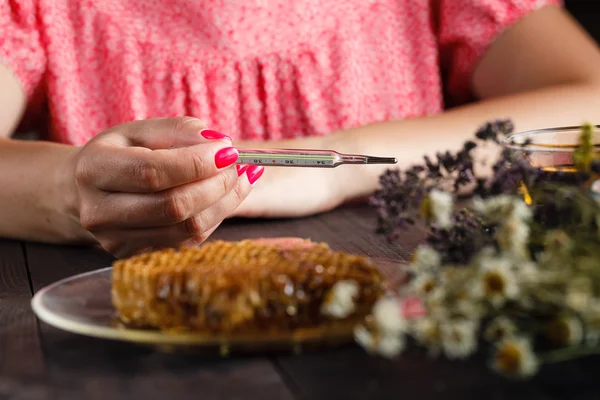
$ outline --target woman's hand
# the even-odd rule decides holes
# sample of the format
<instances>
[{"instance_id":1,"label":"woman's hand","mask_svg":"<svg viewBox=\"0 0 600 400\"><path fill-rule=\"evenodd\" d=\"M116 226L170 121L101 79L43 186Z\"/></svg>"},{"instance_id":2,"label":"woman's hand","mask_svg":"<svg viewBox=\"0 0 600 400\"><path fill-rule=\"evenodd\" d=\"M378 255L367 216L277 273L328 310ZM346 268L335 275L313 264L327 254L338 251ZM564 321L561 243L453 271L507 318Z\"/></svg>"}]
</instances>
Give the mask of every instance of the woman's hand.
<instances>
[{"instance_id":1,"label":"woman's hand","mask_svg":"<svg viewBox=\"0 0 600 400\"><path fill-rule=\"evenodd\" d=\"M285 217L302 217L329 211L342 204L345 200L339 180L339 171L331 169L283 167L267 167L260 182L248 197L233 214L233 216L248 217L280 218Z\"/></svg>"},{"instance_id":2,"label":"woman's hand","mask_svg":"<svg viewBox=\"0 0 600 400\"><path fill-rule=\"evenodd\" d=\"M85 146L77 151L67 164L72 177L73 197L72 214L96 239L104 249L118 257L130 255L155 248L198 244L206 240L222 221L231 214L250 193L251 185L262 173L262 167L250 167L239 172L235 164L239 155L227 136L206 129L199 120L191 118L175 118L138 121L114 127L98 135Z\"/></svg>"}]
</instances>

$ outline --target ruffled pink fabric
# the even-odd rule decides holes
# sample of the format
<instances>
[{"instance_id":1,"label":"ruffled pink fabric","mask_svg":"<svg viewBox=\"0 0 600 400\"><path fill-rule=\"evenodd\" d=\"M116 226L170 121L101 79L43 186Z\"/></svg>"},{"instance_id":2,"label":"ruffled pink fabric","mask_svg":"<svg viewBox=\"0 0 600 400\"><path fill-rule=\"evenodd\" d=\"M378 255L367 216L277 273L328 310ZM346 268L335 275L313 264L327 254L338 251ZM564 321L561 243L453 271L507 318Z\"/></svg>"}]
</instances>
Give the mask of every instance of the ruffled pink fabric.
<instances>
[{"instance_id":1,"label":"ruffled pink fabric","mask_svg":"<svg viewBox=\"0 0 600 400\"><path fill-rule=\"evenodd\" d=\"M28 114L32 119L48 108L52 140L80 145L108 127L133 120L156 117L191 115L202 119L212 128L238 139L264 140L328 134L334 131L392 119L402 119L439 113L444 107L441 71L448 71L447 86L451 99L461 103L470 99L469 76L474 66L490 43L508 26L541 6L561 3L557 0L252 0L170 1L148 0L2 0L0 4L0 60L8 65L21 81L29 100Z\"/></svg>"}]
</instances>

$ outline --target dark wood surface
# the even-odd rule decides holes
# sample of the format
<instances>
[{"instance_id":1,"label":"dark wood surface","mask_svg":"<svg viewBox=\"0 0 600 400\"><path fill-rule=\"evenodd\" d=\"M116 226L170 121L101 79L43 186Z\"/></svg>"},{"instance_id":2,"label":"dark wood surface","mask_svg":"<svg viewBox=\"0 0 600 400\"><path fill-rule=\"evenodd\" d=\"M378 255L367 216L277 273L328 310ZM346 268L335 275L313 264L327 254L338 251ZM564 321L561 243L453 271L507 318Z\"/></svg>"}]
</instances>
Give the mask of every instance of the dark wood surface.
<instances>
[{"instance_id":1,"label":"dark wood surface","mask_svg":"<svg viewBox=\"0 0 600 400\"><path fill-rule=\"evenodd\" d=\"M370 356L355 345L298 354L278 354L223 358L196 354L168 354L144 347L74 335L36 321L29 304L32 294L59 279L111 265L112 257L98 249L0 241L0 399L145 399L471 399L600 399L600 386L596 383L600 364L596 357L546 368L531 382L508 382L485 369L485 358L463 362L450 362L443 359L433 360L417 349L410 350L398 360L392 361ZM380 258L405 261L419 240L420 235L407 232L400 245L391 246L374 233L374 216L368 208L347 208L316 217L292 221L228 222L215 233L214 238L233 240L256 237L299 236L327 242L334 248Z\"/></svg>"}]
</instances>

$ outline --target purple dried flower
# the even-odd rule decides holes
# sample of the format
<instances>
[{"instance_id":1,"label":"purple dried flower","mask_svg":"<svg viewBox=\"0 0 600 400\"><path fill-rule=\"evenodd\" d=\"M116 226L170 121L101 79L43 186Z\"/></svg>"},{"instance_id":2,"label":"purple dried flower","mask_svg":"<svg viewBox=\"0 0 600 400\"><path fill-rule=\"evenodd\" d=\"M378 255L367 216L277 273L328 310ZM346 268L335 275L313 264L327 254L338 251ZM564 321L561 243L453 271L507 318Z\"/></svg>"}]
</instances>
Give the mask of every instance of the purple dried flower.
<instances>
[{"instance_id":1,"label":"purple dried flower","mask_svg":"<svg viewBox=\"0 0 600 400\"><path fill-rule=\"evenodd\" d=\"M446 170L446 171L451 172L455 169L456 165L455 159L449 151L448 151L444 153L437 153L437 157L439 164L443 166Z\"/></svg>"},{"instance_id":2,"label":"purple dried flower","mask_svg":"<svg viewBox=\"0 0 600 400\"><path fill-rule=\"evenodd\" d=\"M475 149L477 146L477 144L473 141L469 141L465 142L463 149L459 154L465 154L463 153L469 154L471 150Z\"/></svg>"},{"instance_id":3,"label":"purple dried flower","mask_svg":"<svg viewBox=\"0 0 600 400\"><path fill-rule=\"evenodd\" d=\"M417 214L418 206L426 193L426 188L421 185L421 179L418 174L422 170L421 166L409 169L403 180L399 170L389 170L380 176L380 189L376 191L370 199L370 203L376 210L378 219L377 232L386 235L390 241L395 240L396 232L413 224Z\"/></svg>"},{"instance_id":4,"label":"purple dried flower","mask_svg":"<svg viewBox=\"0 0 600 400\"><path fill-rule=\"evenodd\" d=\"M427 243L438 252L442 257L442 262L454 265L467 265L470 261L482 247L494 244L493 227L485 226L473 213L466 209L462 209L453 214L453 223L451 229L439 229L433 225L431 234L427 237Z\"/></svg>"},{"instance_id":5,"label":"purple dried flower","mask_svg":"<svg viewBox=\"0 0 600 400\"><path fill-rule=\"evenodd\" d=\"M510 134L514 130L514 126L511 120L498 120L497 121L489 122L485 124L477 131L475 135L478 139L486 141L490 140L499 143L498 135L506 135Z\"/></svg>"},{"instance_id":6,"label":"purple dried flower","mask_svg":"<svg viewBox=\"0 0 600 400\"><path fill-rule=\"evenodd\" d=\"M433 179L437 178L442 176L440 172L440 165L438 164L434 164L430 159L428 156L424 156L424 159L426 167L428 171L428 176Z\"/></svg>"},{"instance_id":7,"label":"purple dried flower","mask_svg":"<svg viewBox=\"0 0 600 400\"><path fill-rule=\"evenodd\" d=\"M483 198L505 194L518 196L524 185L533 199L534 220L541 228L556 227L575 221L586 221L577 226L597 224L594 213L598 205L583 205L581 184L589 181L591 175L580 172L546 172L531 165L521 151L505 148L492 167L493 175L488 179L475 175L476 161L471 153L481 141L492 141L500 145L500 137L513 131L511 121L499 120L483 125L475 134L476 140L466 142L457 153L441 152L436 154L435 160L425 156L423 163L411 167L403 173L398 170L389 170L380 177L381 188L371 197L371 204L377 211L377 232L386 235L391 242L397 240L399 232L416 223L417 219L422 219L419 210L423 200L432 189L451 190L464 196L477 195ZM483 226L473 215L459 210L453 214L452 228L439 229L432 223L427 242L440 252L446 261L458 264L465 263L481 246L494 244L493 226ZM592 171L600 174L600 160L594 160L591 165ZM464 188L470 188L471 193L465 193Z\"/></svg>"},{"instance_id":8,"label":"purple dried flower","mask_svg":"<svg viewBox=\"0 0 600 400\"><path fill-rule=\"evenodd\" d=\"M476 141L470 140L465 142L461 150L454 154L449 151L437 153L435 162L429 157L425 155L423 164L412 166L403 173L398 170L387 170L380 178L380 189L375 192L371 199L370 204L377 210L378 220L377 232L386 234L390 239L399 230L409 224L413 224L417 217L417 211L423 199L432 188L452 188L456 192L476 181L476 190L482 194L486 191L482 181L475 176L474 169L475 162L471 153L477 146ZM498 120L484 125L478 132L477 137L481 140L492 140L497 141L498 136L512 132L512 125L511 121ZM505 189L501 187L496 190ZM500 169L501 165L495 168Z\"/></svg>"}]
</instances>

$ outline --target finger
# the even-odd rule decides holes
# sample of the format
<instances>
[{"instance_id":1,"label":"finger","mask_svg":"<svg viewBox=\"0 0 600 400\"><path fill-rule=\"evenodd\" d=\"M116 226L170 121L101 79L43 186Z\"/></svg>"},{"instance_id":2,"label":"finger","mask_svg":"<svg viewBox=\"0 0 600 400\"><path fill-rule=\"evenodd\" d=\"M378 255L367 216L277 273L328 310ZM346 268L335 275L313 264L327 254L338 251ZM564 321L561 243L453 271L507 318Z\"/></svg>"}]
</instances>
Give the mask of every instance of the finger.
<instances>
[{"instance_id":1,"label":"finger","mask_svg":"<svg viewBox=\"0 0 600 400\"><path fill-rule=\"evenodd\" d=\"M208 230L200 237L193 238L181 244L180 247L196 247L200 245L210 238L210 237L214 232L222 223L224 221L219 221L216 225L212 227Z\"/></svg>"},{"instance_id":2,"label":"finger","mask_svg":"<svg viewBox=\"0 0 600 400\"><path fill-rule=\"evenodd\" d=\"M228 168L220 173L207 179L173 188L165 191L147 194L129 193L108 193L94 201L88 203L93 209L83 209L81 215L81 224L90 231L124 228L144 228L171 225L182 222L198 214L203 210L211 206L221 199L238 184L238 173L235 168ZM242 179L246 179L245 175Z\"/></svg>"},{"instance_id":3,"label":"finger","mask_svg":"<svg viewBox=\"0 0 600 400\"><path fill-rule=\"evenodd\" d=\"M208 129L202 121L196 118L190 117L177 117L173 118L160 118L135 121L116 126L104 132L95 139L96 142L114 145L121 147L133 147L138 146L153 150L162 149L167 149L171 147L184 147L204 143L208 140L222 140L231 142L231 138L221 133Z\"/></svg>"},{"instance_id":4,"label":"finger","mask_svg":"<svg viewBox=\"0 0 600 400\"><path fill-rule=\"evenodd\" d=\"M224 196L221 200L197 215L183 222L174 225L152 228L130 229L98 233L94 234L101 242L103 247L112 254L117 256L130 253L136 249L143 249L161 247L170 247L185 243L201 243L207 239L217 225L221 223L228 215L232 213L247 196L251 189L251 185L248 179L239 179L235 188Z\"/></svg>"},{"instance_id":5,"label":"finger","mask_svg":"<svg viewBox=\"0 0 600 400\"><path fill-rule=\"evenodd\" d=\"M143 148L98 146L86 157L81 160L76 170L76 178L79 183L95 187L101 190L113 192L142 193L148 193L157 192L214 176L224 169L234 165L239 156L238 150L220 141L213 142L173 149L151 150Z\"/></svg>"},{"instance_id":6,"label":"finger","mask_svg":"<svg viewBox=\"0 0 600 400\"><path fill-rule=\"evenodd\" d=\"M221 222L234 212L237 207L242 203L251 191L251 185L248 179L238 179L237 185L217 202L189 219L173 226L180 234L187 235L189 239L193 239L202 234L206 230L205 227L211 227ZM245 178L244 174L239 178Z\"/></svg>"},{"instance_id":7,"label":"finger","mask_svg":"<svg viewBox=\"0 0 600 400\"><path fill-rule=\"evenodd\" d=\"M251 192L244 201L228 218L263 218L273 216L273 210L264 208L263 204L269 203L269 198L270 194L269 190L264 190L258 189ZM256 182L262 175L264 171L264 167L249 166L247 172L252 183ZM274 211L276 214L277 210Z\"/></svg>"},{"instance_id":8,"label":"finger","mask_svg":"<svg viewBox=\"0 0 600 400\"><path fill-rule=\"evenodd\" d=\"M220 225L221 221L214 226L206 230L203 234L191 239L183 240L178 237L166 236L165 232L161 232L162 228L134 230L128 232L116 231L108 232L104 235L111 238L118 237L121 239L117 241L111 239L101 240L103 242L102 247L108 252L118 258L128 257L137 254L168 248L194 247L204 243Z\"/></svg>"}]
</instances>

